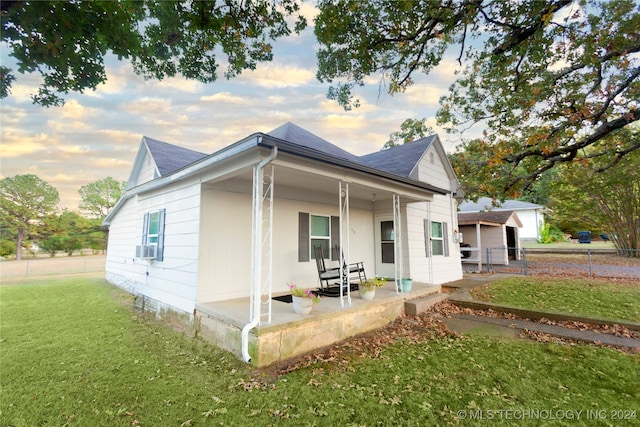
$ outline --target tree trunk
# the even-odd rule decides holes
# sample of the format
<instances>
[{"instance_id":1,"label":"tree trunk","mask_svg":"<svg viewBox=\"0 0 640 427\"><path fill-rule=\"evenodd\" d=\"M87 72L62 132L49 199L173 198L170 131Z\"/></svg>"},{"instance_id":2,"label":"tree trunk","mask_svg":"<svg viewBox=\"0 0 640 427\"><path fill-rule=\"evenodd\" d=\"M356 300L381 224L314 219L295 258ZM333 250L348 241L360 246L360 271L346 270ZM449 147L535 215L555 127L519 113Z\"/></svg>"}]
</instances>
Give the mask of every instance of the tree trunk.
<instances>
[{"instance_id":1,"label":"tree trunk","mask_svg":"<svg viewBox=\"0 0 640 427\"><path fill-rule=\"evenodd\" d=\"M25 232L24 229L19 228L18 231L17 235L16 250L16 260L21 260L21 250Z\"/></svg>"}]
</instances>

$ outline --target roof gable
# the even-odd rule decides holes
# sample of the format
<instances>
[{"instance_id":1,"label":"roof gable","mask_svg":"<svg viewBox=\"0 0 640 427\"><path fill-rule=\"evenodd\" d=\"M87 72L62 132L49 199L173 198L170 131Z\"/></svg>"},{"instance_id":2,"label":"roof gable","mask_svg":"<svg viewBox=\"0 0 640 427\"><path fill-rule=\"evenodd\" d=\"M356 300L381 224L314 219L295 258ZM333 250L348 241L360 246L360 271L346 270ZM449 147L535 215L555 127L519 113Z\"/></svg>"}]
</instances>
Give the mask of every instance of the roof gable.
<instances>
[{"instance_id":1,"label":"roof gable","mask_svg":"<svg viewBox=\"0 0 640 427\"><path fill-rule=\"evenodd\" d=\"M166 175L201 159L208 155L195 151L150 138L145 136L143 140L147 147L155 163L160 176Z\"/></svg>"},{"instance_id":2,"label":"roof gable","mask_svg":"<svg viewBox=\"0 0 640 427\"><path fill-rule=\"evenodd\" d=\"M127 183L127 189L135 187L141 184L166 175L206 157L206 154L180 147L147 137L143 136L136 158Z\"/></svg>"}]
</instances>

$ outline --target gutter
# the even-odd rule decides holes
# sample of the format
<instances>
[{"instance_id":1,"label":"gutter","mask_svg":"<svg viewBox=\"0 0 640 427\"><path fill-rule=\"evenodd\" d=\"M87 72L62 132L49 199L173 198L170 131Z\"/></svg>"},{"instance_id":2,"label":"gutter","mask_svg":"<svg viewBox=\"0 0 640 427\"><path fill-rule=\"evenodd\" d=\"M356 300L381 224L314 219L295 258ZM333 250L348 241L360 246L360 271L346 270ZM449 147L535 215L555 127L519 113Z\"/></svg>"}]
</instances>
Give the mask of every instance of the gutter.
<instances>
[{"instance_id":1,"label":"gutter","mask_svg":"<svg viewBox=\"0 0 640 427\"><path fill-rule=\"evenodd\" d=\"M244 326L241 333L242 353L243 360L247 363L251 363L251 357L248 350L249 338L249 332L260 324L260 314L261 294L260 283L262 267L261 263L262 241L262 231L261 227L262 215L262 206L259 200L262 196L260 192L256 192L254 187L253 205L252 206L254 220L252 226L253 241L252 250L252 259L251 286L253 290L251 297L252 321ZM278 147L274 146L270 155L258 163L254 170L253 180L255 186L260 180L261 172L264 167L275 159L278 153ZM258 137L259 144L261 137Z\"/></svg>"}]
</instances>

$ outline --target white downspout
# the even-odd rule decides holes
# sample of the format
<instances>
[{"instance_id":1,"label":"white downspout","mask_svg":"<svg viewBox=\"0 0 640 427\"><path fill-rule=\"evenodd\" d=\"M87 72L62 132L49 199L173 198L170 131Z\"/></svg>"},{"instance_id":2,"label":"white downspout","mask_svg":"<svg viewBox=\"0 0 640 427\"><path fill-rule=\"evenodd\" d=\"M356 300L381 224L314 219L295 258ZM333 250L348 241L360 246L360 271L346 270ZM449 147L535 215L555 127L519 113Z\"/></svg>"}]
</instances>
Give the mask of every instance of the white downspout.
<instances>
[{"instance_id":1,"label":"white downspout","mask_svg":"<svg viewBox=\"0 0 640 427\"><path fill-rule=\"evenodd\" d=\"M257 189L259 185L262 189L262 171L265 166L276 158L278 151L277 147L273 147L271 154L266 158L259 162L254 168L253 183L252 226L251 285L251 309L250 322L243 327L241 334L243 360L247 363L251 362L251 357L248 350L249 338L249 332L260 324L260 307L262 256L262 191Z\"/></svg>"}]
</instances>

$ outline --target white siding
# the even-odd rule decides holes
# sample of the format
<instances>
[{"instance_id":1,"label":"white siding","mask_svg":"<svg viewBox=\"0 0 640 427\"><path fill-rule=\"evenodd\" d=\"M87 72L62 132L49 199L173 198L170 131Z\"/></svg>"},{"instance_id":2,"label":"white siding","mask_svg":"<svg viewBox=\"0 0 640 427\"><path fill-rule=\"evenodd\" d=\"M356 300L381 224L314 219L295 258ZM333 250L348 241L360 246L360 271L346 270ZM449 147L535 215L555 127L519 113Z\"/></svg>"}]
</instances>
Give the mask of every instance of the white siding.
<instances>
[{"instance_id":1,"label":"white siding","mask_svg":"<svg viewBox=\"0 0 640 427\"><path fill-rule=\"evenodd\" d=\"M542 225L544 225L544 219L543 214L535 210L517 210L516 213L522 224L522 228L519 229L519 233L520 239L537 240L539 236L539 230Z\"/></svg>"},{"instance_id":2,"label":"white siding","mask_svg":"<svg viewBox=\"0 0 640 427\"><path fill-rule=\"evenodd\" d=\"M157 178L157 175L155 163L150 155L146 149L145 149L140 168L137 175L134 180L135 182L131 182L127 185L131 188Z\"/></svg>"},{"instance_id":3,"label":"white siding","mask_svg":"<svg viewBox=\"0 0 640 427\"><path fill-rule=\"evenodd\" d=\"M129 199L113 219L110 228L106 265L107 280L132 292L146 295L160 302L190 313L195 306L197 285L197 259L198 247L200 185L196 179L165 187L160 191ZM165 226L164 261L149 261L135 258L135 246L141 244L144 213L166 209Z\"/></svg>"},{"instance_id":4,"label":"white siding","mask_svg":"<svg viewBox=\"0 0 640 427\"><path fill-rule=\"evenodd\" d=\"M201 231L203 238L200 256L200 270L198 296L199 303L249 296L251 273L251 195L206 189L203 193L202 216ZM317 215L338 216L338 206L288 200L276 198L274 202L273 253L273 293L288 292L290 283L303 287L319 287L319 283L315 261L312 253L309 262L298 262L298 215L300 211ZM373 277L375 268L373 227L373 212L351 209L350 214L350 250L351 262L364 261L366 274Z\"/></svg>"},{"instance_id":5,"label":"white siding","mask_svg":"<svg viewBox=\"0 0 640 427\"><path fill-rule=\"evenodd\" d=\"M457 229L457 221L452 212L452 205L455 209L455 203L449 195L435 195L429 206L425 203L412 203L407 206L406 224L407 228L407 242L408 252L407 256L408 264L408 274L405 266L405 275L409 275L416 281L435 284L441 284L461 279L463 275L460 259L460 252L458 243L454 242L454 234L453 230ZM447 227L447 242L449 250L449 256L440 255L432 256L430 248L427 256L427 247L428 243L425 239L424 219L446 223Z\"/></svg>"},{"instance_id":6,"label":"white siding","mask_svg":"<svg viewBox=\"0 0 640 427\"><path fill-rule=\"evenodd\" d=\"M457 189L451 189L451 180L450 180L445 167L436 147L432 143L424 154L417 168L417 174L416 179L430 184L439 188L455 191Z\"/></svg>"}]
</instances>

